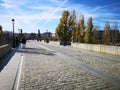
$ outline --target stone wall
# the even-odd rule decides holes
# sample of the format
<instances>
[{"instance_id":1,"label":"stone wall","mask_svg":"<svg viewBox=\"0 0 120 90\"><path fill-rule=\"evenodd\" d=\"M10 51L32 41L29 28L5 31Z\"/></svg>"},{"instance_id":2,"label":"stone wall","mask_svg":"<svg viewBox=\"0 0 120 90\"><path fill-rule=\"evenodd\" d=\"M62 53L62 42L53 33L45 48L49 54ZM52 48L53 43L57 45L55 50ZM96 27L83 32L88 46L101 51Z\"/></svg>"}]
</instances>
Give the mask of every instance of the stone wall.
<instances>
[{"instance_id":1,"label":"stone wall","mask_svg":"<svg viewBox=\"0 0 120 90\"><path fill-rule=\"evenodd\" d=\"M9 44L5 44L5 45L0 46L0 59L3 57L10 51L11 47Z\"/></svg>"},{"instance_id":2,"label":"stone wall","mask_svg":"<svg viewBox=\"0 0 120 90\"><path fill-rule=\"evenodd\" d=\"M60 45L60 42L58 41L51 41L48 43L56 45Z\"/></svg>"},{"instance_id":3,"label":"stone wall","mask_svg":"<svg viewBox=\"0 0 120 90\"><path fill-rule=\"evenodd\" d=\"M110 46L104 45L94 44L90 44L76 43L72 43L71 46L73 47L82 49L87 50L98 52L110 54L116 55L120 55L120 47L118 46ZM50 43L56 45L60 45L59 42L50 41Z\"/></svg>"},{"instance_id":4,"label":"stone wall","mask_svg":"<svg viewBox=\"0 0 120 90\"><path fill-rule=\"evenodd\" d=\"M99 52L104 53L116 55L120 55L120 47L116 46L110 46L104 45L90 44L86 44L76 43L72 43L72 46L76 48L79 48L87 50Z\"/></svg>"}]
</instances>

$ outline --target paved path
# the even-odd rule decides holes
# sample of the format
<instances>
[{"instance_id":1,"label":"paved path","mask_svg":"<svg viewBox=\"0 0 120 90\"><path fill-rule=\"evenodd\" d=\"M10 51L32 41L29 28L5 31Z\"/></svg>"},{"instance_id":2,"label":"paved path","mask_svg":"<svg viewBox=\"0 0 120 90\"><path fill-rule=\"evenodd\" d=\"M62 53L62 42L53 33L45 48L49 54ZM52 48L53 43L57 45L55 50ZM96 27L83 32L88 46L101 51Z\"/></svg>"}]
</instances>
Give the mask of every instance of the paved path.
<instances>
[{"instance_id":1,"label":"paved path","mask_svg":"<svg viewBox=\"0 0 120 90\"><path fill-rule=\"evenodd\" d=\"M113 76L120 80L120 56L117 56L106 54L94 52L82 50L81 49L77 49L70 47L64 47L62 46L58 48L58 46L52 45L42 44L45 46L54 50L56 50L56 51L61 53L74 59L76 59L80 61L81 63L86 64L89 66L91 66L100 71L104 72Z\"/></svg>"},{"instance_id":2,"label":"paved path","mask_svg":"<svg viewBox=\"0 0 120 90\"><path fill-rule=\"evenodd\" d=\"M21 51L18 51L18 49L15 49L13 50L0 61L0 90L12 90L16 87L14 87L16 82L18 67L19 69L19 65L21 58Z\"/></svg>"},{"instance_id":3,"label":"paved path","mask_svg":"<svg viewBox=\"0 0 120 90\"><path fill-rule=\"evenodd\" d=\"M120 88L119 86L120 82L120 60L119 62L120 57L116 56L105 55L103 54L88 52L90 51L79 50L68 46L68 47L59 46L47 44L42 43L34 41L29 41L27 44L26 48L23 55L24 56L23 61L22 73L20 83L19 90L119 90Z\"/></svg>"}]
</instances>

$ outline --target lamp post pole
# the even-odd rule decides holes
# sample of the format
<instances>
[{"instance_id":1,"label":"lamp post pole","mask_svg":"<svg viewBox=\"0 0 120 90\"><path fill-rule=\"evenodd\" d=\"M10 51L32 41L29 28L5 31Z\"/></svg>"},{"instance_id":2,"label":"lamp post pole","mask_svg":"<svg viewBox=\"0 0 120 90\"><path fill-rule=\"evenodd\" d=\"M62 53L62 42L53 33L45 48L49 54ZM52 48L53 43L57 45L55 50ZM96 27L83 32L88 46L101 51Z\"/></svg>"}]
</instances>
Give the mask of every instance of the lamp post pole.
<instances>
[{"instance_id":1,"label":"lamp post pole","mask_svg":"<svg viewBox=\"0 0 120 90\"><path fill-rule=\"evenodd\" d=\"M13 48L15 48L15 40L14 29L14 25L15 21L16 20L12 19L13 31Z\"/></svg>"},{"instance_id":2,"label":"lamp post pole","mask_svg":"<svg viewBox=\"0 0 120 90\"><path fill-rule=\"evenodd\" d=\"M48 38L48 29L47 31L47 40Z\"/></svg>"},{"instance_id":3,"label":"lamp post pole","mask_svg":"<svg viewBox=\"0 0 120 90\"><path fill-rule=\"evenodd\" d=\"M19 33L19 38L20 42L21 42L23 38L22 31L23 33L22 29L18 29Z\"/></svg>"},{"instance_id":4,"label":"lamp post pole","mask_svg":"<svg viewBox=\"0 0 120 90\"><path fill-rule=\"evenodd\" d=\"M49 43L49 39L48 30L47 31L47 36L46 43Z\"/></svg>"},{"instance_id":5,"label":"lamp post pole","mask_svg":"<svg viewBox=\"0 0 120 90\"><path fill-rule=\"evenodd\" d=\"M38 29L38 41L41 41L41 38L40 29Z\"/></svg>"}]
</instances>

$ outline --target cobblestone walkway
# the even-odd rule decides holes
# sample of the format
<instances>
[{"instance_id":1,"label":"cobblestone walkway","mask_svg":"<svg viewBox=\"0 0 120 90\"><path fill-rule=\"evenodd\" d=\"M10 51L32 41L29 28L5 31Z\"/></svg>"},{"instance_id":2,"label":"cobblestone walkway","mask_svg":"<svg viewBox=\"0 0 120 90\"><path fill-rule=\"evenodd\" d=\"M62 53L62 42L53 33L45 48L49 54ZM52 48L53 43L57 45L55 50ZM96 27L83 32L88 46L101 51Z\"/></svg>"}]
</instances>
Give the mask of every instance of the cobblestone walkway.
<instances>
[{"instance_id":1,"label":"cobblestone walkway","mask_svg":"<svg viewBox=\"0 0 120 90\"><path fill-rule=\"evenodd\" d=\"M50 46L51 48L57 50L57 51L62 53L66 55L76 59L80 61L80 62L88 65L89 66L93 67L98 70L102 71L115 77L116 79L117 77L120 81L120 56L106 55L105 55L98 53L94 53L87 51L85 51L77 49L66 48L62 47L59 49L57 49L57 46ZM64 50L65 49L67 50Z\"/></svg>"},{"instance_id":2,"label":"cobblestone walkway","mask_svg":"<svg viewBox=\"0 0 120 90\"><path fill-rule=\"evenodd\" d=\"M119 88L118 88L109 82L99 77L95 76L87 71L77 66L71 64L71 63L64 60L60 57L59 57L55 54L54 53L58 51L56 51L53 53L52 51L49 51L43 48L39 47L32 43L28 42L26 48L26 49L24 53L24 61L23 65L22 76L21 78L19 90L119 90Z\"/></svg>"}]
</instances>

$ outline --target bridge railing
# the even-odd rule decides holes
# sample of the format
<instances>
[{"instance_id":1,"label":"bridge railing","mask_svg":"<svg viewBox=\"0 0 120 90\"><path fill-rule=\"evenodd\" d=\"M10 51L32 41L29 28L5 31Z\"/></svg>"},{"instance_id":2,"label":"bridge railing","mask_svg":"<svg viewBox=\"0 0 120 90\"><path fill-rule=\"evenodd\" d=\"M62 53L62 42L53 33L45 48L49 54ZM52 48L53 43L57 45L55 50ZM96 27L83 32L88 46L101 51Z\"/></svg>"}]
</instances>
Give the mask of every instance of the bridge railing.
<instances>
[{"instance_id":1,"label":"bridge railing","mask_svg":"<svg viewBox=\"0 0 120 90\"><path fill-rule=\"evenodd\" d=\"M0 59L3 57L9 52L11 48L10 44L4 44L6 45L1 45L0 48Z\"/></svg>"}]
</instances>

